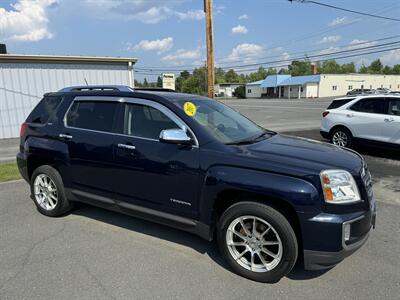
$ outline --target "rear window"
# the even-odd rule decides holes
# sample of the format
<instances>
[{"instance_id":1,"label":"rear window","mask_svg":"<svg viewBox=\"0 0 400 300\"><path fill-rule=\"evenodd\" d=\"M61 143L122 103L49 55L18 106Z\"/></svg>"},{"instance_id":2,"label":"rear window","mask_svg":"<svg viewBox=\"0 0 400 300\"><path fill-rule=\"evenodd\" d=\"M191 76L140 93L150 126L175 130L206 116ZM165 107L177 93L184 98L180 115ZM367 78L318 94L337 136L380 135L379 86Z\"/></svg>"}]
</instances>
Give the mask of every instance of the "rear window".
<instances>
[{"instance_id":1,"label":"rear window","mask_svg":"<svg viewBox=\"0 0 400 300\"><path fill-rule=\"evenodd\" d=\"M61 102L61 97L49 96L48 97L44 97L33 110L26 120L29 123L34 123L43 124L47 123L49 119L55 112L58 106Z\"/></svg>"},{"instance_id":2,"label":"rear window","mask_svg":"<svg viewBox=\"0 0 400 300\"><path fill-rule=\"evenodd\" d=\"M356 98L347 98L349 99L335 100L329 105L327 109L335 109L340 107L346 104L355 99Z\"/></svg>"},{"instance_id":3,"label":"rear window","mask_svg":"<svg viewBox=\"0 0 400 300\"><path fill-rule=\"evenodd\" d=\"M91 101L77 101L73 103L73 104L68 113L66 118L67 126L85 129L108 132L114 132L114 127L115 121L118 105L119 104L115 102Z\"/></svg>"}]
</instances>

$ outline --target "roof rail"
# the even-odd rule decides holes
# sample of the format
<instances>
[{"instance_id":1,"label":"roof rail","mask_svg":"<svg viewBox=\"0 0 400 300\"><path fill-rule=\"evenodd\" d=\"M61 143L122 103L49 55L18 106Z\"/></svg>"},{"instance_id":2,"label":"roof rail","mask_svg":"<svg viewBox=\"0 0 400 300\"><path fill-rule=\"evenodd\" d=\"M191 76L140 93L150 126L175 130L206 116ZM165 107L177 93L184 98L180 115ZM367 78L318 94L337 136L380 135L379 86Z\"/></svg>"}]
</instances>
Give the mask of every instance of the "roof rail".
<instances>
[{"instance_id":1,"label":"roof rail","mask_svg":"<svg viewBox=\"0 0 400 300\"><path fill-rule=\"evenodd\" d=\"M175 90L166 88L154 87L150 87L148 88L134 88L135 91L151 91L168 92L176 92Z\"/></svg>"},{"instance_id":2,"label":"roof rail","mask_svg":"<svg viewBox=\"0 0 400 300\"><path fill-rule=\"evenodd\" d=\"M58 91L61 92L67 92L86 91L115 91L128 92L132 92L133 90L131 87L122 85L88 85L84 86L76 86L66 87Z\"/></svg>"}]
</instances>

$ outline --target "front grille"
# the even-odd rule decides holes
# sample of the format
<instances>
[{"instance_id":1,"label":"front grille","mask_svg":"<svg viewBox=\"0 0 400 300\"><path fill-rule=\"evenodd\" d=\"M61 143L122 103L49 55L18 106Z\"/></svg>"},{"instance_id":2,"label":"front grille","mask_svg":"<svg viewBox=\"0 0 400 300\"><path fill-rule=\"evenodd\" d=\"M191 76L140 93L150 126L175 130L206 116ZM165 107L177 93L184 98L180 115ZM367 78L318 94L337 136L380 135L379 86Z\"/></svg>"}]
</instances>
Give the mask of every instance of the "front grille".
<instances>
[{"instance_id":1,"label":"front grille","mask_svg":"<svg viewBox=\"0 0 400 300\"><path fill-rule=\"evenodd\" d=\"M368 197L368 199L372 199L373 195L372 183L372 179L371 175L369 171L366 163L364 163L363 167L360 174Z\"/></svg>"}]
</instances>

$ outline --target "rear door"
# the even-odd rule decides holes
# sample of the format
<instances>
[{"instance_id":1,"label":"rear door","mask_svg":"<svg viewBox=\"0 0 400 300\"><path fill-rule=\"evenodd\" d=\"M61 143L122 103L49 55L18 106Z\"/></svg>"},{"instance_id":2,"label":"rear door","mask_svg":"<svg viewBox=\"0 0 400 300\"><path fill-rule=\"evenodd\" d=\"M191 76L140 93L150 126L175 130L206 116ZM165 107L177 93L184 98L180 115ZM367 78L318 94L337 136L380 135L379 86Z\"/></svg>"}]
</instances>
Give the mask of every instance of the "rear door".
<instances>
[{"instance_id":1,"label":"rear door","mask_svg":"<svg viewBox=\"0 0 400 300\"><path fill-rule=\"evenodd\" d=\"M114 146L115 164L113 180L115 195L124 209L132 208L132 203L158 210L168 211L192 218L196 216L200 185L199 166L199 149L197 145L189 146L181 146L174 144L163 143L159 141L160 132L165 129L185 128L185 124L170 110L158 103L149 100L139 99L131 99L123 105L122 119L124 123L124 134L117 136Z\"/></svg>"},{"instance_id":2,"label":"rear door","mask_svg":"<svg viewBox=\"0 0 400 300\"><path fill-rule=\"evenodd\" d=\"M354 137L359 138L380 141L384 141L383 133L385 128L385 114L386 105L384 97L375 97L373 98L368 98L362 99L354 104L349 109L346 114L347 124L351 131Z\"/></svg>"},{"instance_id":3,"label":"rear door","mask_svg":"<svg viewBox=\"0 0 400 300\"><path fill-rule=\"evenodd\" d=\"M120 103L111 98L90 96L92 97L79 97L75 98L66 114L64 122L64 127L60 134L60 139L64 140L68 146L70 166L68 168L68 172L72 187L73 193L88 200L99 200L104 199L96 196L112 197L112 175L113 154L114 134L118 131L115 126L115 120L118 114Z\"/></svg>"},{"instance_id":4,"label":"rear door","mask_svg":"<svg viewBox=\"0 0 400 300\"><path fill-rule=\"evenodd\" d=\"M400 146L400 98L390 97L388 97L387 100L388 104L388 108L387 115L385 115L385 133L386 141L390 143L399 144Z\"/></svg>"}]
</instances>

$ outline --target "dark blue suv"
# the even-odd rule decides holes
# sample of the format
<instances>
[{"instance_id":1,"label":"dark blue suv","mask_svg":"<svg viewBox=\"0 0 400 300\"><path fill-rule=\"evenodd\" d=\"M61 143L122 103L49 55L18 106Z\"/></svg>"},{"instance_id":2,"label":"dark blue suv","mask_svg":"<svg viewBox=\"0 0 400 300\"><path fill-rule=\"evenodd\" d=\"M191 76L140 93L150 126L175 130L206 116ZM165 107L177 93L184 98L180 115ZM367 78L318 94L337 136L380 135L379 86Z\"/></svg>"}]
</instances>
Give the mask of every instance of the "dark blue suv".
<instances>
[{"instance_id":1,"label":"dark blue suv","mask_svg":"<svg viewBox=\"0 0 400 300\"><path fill-rule=\"evenodd\" d=\"M188 231L211 241L215 236L223 256L233 271L245 277L262 282L275 282L290 272L299 257L307 270L331 268L363 245L375 223L375 202L371 184L371 177L363 158L354 151L315 141L282 135L262 128L232 109L217 101L199 96L163 91L146 91L117 86L67 88L55 93L46 94L21 127L21 142L17 160L20 172L31 187L32 198L41 214L54 217L62 215L71 210L74 202L84 202Z\"/></svg>"}]
</instances>

